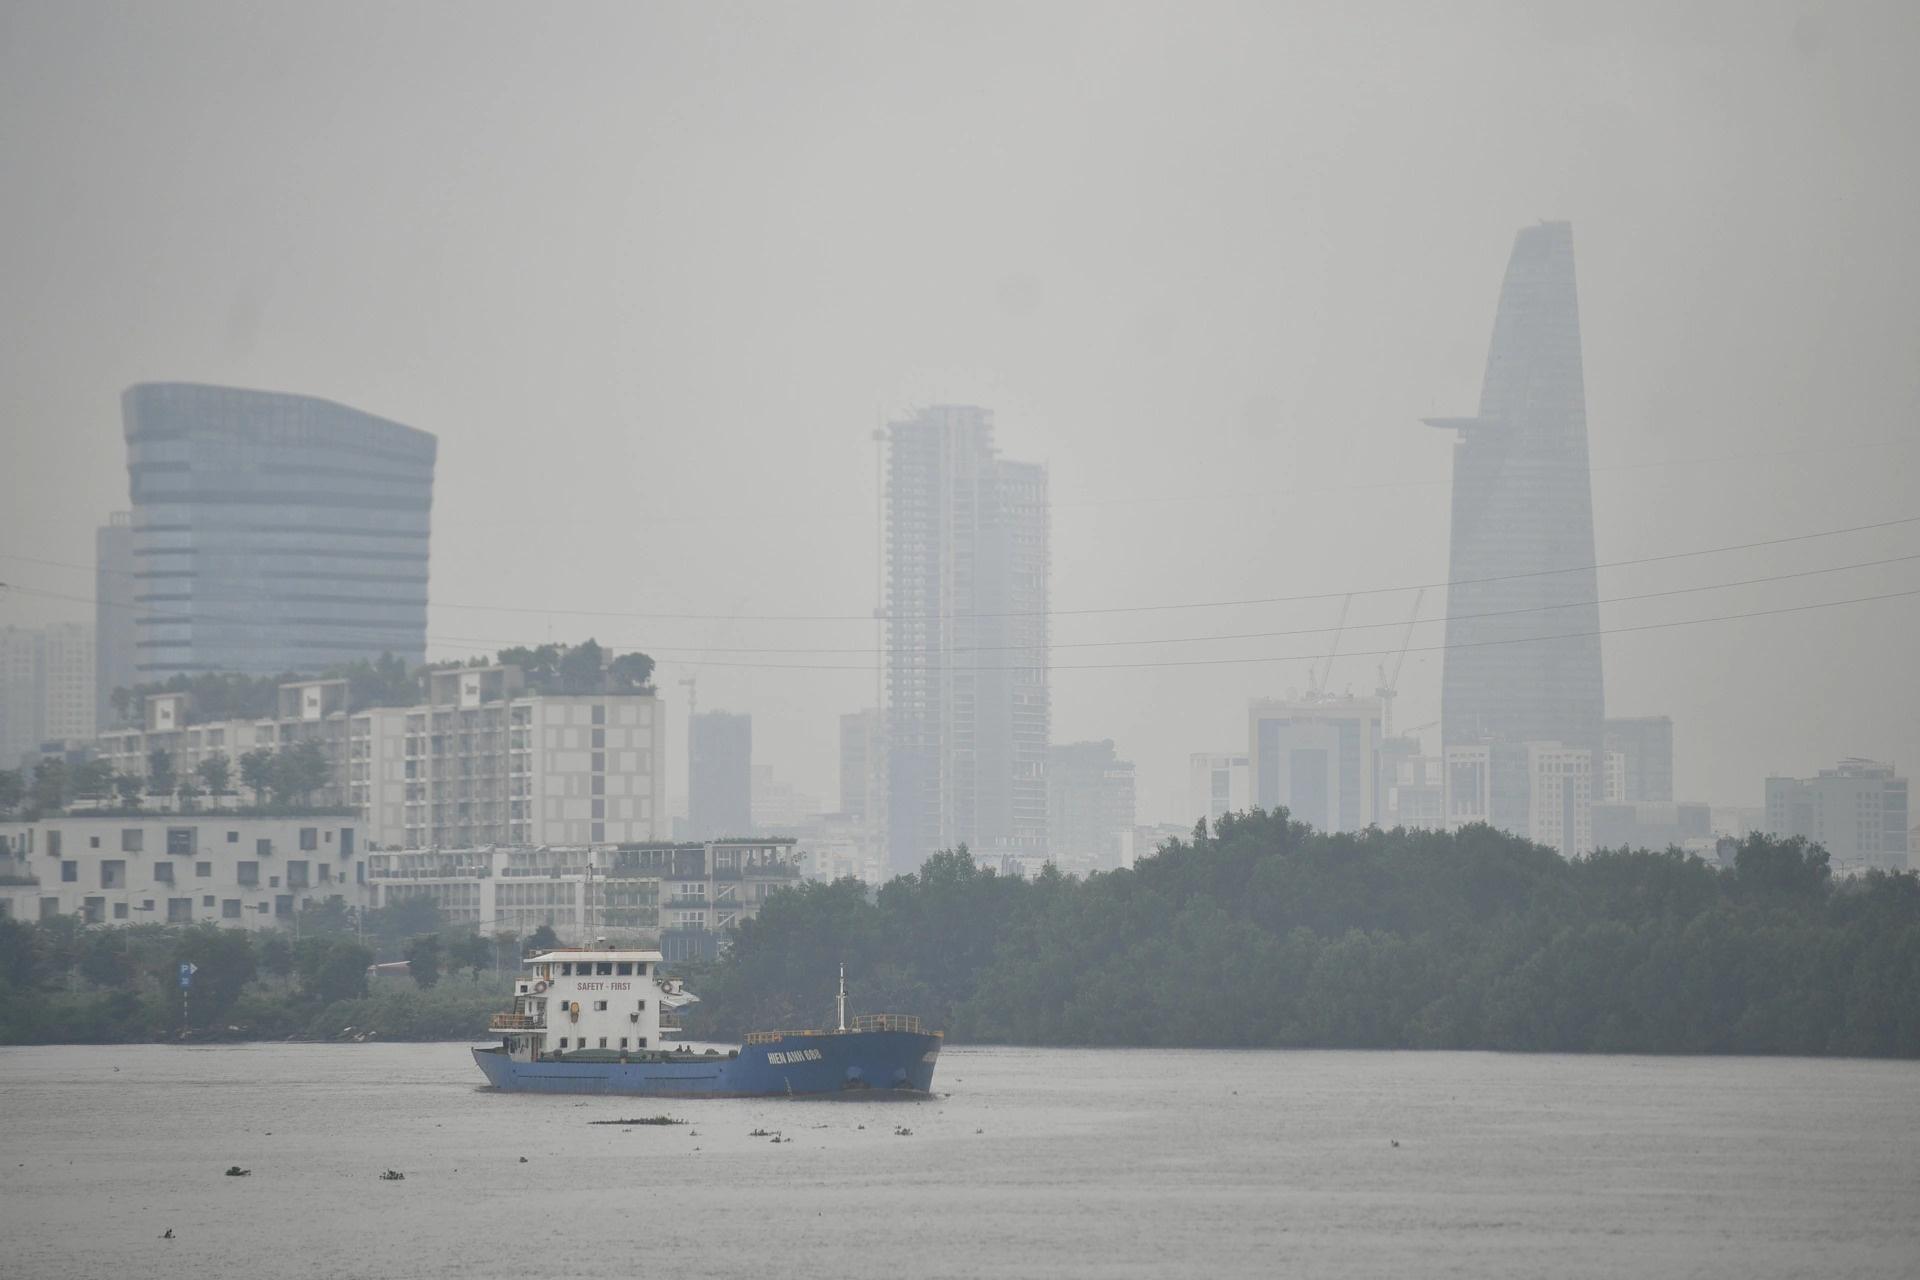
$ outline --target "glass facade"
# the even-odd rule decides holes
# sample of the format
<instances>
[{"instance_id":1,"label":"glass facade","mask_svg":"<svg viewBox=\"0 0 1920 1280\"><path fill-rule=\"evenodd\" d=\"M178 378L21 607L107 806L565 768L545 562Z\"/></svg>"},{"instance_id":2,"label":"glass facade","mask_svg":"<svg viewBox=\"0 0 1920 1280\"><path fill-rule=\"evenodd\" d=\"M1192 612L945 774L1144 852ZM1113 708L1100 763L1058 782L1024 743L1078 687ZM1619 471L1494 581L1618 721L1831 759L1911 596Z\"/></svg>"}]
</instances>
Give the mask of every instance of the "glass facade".
<instances>
[{"instance_id":1,"label":"glass facade","mask_svg":"<svg viewBox=\"0 0 1920 1280\"><path fill-rule=\"evenodd\" d=\"M437 441L430 434L317 398L196 384L139 384L122 396L131 494L136 673L143 683L179 673L227 671L266 675L316 672L338 663L390 652L414 664L424 661L431 496Z\"/></svg>"}]
</instances>

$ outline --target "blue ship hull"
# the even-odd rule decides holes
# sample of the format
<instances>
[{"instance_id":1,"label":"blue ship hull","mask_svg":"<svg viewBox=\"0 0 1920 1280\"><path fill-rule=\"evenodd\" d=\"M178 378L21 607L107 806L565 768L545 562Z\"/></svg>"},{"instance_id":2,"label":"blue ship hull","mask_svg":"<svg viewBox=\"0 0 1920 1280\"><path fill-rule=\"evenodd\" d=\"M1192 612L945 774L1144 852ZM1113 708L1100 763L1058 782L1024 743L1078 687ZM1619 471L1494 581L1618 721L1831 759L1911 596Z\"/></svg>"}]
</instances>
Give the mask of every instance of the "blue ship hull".
<instances>
[{"instance_id":1,"label":"blue ship hull","mask_svg":"<svg viewBox=\"0 0 1920 1280\"><path fill-rule=\"evenodd\" d=\"M929 1094L941 1040L940 1036L898 1030L784 1036L746 1045L732 1055L667 1054L626 1061L512 1060L502 1047L474 1048L474 1059L493 1086L506 1091L686 1097L738 1097L860 1095L881 1091L911 1094Z\"/></svg>"}]
</instances>

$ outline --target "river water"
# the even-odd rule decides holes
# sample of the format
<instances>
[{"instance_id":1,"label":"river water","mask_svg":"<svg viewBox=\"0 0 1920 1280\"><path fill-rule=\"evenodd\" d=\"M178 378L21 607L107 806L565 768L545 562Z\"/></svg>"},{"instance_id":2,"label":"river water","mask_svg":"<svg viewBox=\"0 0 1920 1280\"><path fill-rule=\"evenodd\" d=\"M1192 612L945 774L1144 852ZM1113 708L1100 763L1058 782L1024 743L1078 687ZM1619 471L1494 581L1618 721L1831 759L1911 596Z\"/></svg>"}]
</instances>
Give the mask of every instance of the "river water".
<instances>
[{"instance_id":1,"label":"river water","mask_svg":"<svg viewBox=\"0 0 1920 1280\"><path fill-rule=\"evenodd\" d=\"M490 1093L461 1045L252 1045L0 1049L0 1274L24 1277L669 1277L1268 1276L1912 1276L1920 1273L1920 1064L1864 1061L1395 1053L947 1049L929 1102L584 1100ZM666 1113L691 1121L686 1127L604 1127L588 1121Z\"/></svg>"}]
</instances>

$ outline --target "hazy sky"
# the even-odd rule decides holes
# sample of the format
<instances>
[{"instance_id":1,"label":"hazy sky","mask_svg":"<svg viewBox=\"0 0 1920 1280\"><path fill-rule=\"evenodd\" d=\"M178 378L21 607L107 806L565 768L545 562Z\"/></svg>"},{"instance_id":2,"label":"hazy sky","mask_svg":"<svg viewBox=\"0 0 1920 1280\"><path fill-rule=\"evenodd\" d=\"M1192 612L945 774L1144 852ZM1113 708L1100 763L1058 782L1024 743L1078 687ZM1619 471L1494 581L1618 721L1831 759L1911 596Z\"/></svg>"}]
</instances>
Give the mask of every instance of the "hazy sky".
<instances>
[{"instance_id":1,"label":"hazy sky","mask_svg":"<svg viewBox=\"0 0 1920 1280\"><path fill-rule=\"evenodd\" d=\"M1474 412L1500 275L1516 228L1541 217L1575 224L1600 558L1605 562L1920 516L1919 5L480 5L0 4L0 396L6 456L0 579L87 597L89 575L16 557L90 563L93 526L127 499L117 395L137 379L203 380L322 395L438 434L430 652L458 657L513 641L585 637L654 652L675 714L670 791L685 791L680 677L698 673L700 704L754 713L757 757L808 792L835 795L835 714L872 702L871 655L716 652L871 646L871 622L670 619L629 614L867 615L875 600L873 428L918 403L967 400L996 408L1003 451L1051 466L1056 609L1340 592L1444 579L1449 439L1417 419ZM1674 716L1681 796L1758 805L1767 772L1807 773L1857 753L1920 769L1920 596L1605 638L1608 712ZM1057 665L1258 656L1285 661L1055 672L1054 739L1110 738L1139 765L1142 820L1182 820L1187 753L1246 748L1246 698L1301 686L1328 636L1077 649L1079 643L1329 626L1339 601L1056 618ZM1920 525L1602 572L1602 597L1638 595L1920 553ZM1604 606L1603 626L1625 627L1920 589L1920 560ZM1410 594L1357 598L1345 650L1397 647ZM1395 718L1408 727L1437 719L1439 652L1409 655ZM0 623L90 616L89 605L0 595ZM1378 657L1337 661L1331 684L1370 692Z\"/></svg>"}]
</instances>

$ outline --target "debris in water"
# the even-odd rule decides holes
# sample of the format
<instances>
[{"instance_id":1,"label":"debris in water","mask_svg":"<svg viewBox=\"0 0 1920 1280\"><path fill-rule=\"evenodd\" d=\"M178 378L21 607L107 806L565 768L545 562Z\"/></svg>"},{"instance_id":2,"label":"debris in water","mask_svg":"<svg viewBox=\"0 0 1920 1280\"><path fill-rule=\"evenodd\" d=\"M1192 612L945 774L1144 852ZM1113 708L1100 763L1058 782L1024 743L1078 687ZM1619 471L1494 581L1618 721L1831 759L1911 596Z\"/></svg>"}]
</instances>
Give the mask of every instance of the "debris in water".
<instances>
[{"instance_id":1,"label":"debris in water","mask_svg":"<svg viewBox=\"0 0 1920 1280\"><path fill-rule=\"evenodd\" d=\"M239 1177L250 1176L252 1170L242 1168L236 1164L228 1168L225 1172L225 1176L232 1177Z\"/></svg>"},{"instance_id":2,"label":"debris in water","mask_svg":"<svg viewBox=\"0 0 1920 1280\"><path fill-rule=\"evenodd\" d=\"M528 1157L522 1156L518 1158L520 1163L528 1163Z\"/></svg>"},{"instance_id":3,"label":"debris in water","mask_svg":"<svg viewBox=\"0 0 1920 1280\"><path fill-rule=\"evenodd\" d=\"M175 1239L173 1230L169 1227L160 1238L165 1239Z\"/></svg>"},{"instance_id":4,"label":"debris in water","mask_svg":"<svg viewBox=\"0 0 1920 1280\"><path fill-rule=\"evenodd\" d=\"M899 1126L897 1125L894 1132L896 1136L912 1136L912 1130L905 1126Z\"/></svg>"},{"instance_id":5,"label":"debris in water","mask_svg":"<svg viewBox=\"0 0 1920 1280\"><path fill-rule=\"evenodd\" d=\"M686 1121L662 1114L649 1117L589 1121L594 1125L635 1126L669 1126L686 1124Z\"/></svg>"},{"instance_id":6,"label":"debris in water","mask_svg":"<svg viewBox=\"0 0 1920 1280\"><path fill-rule=\"evenodd\" d=\"M405 1180L405 1174L392 1169L389 1169L379 1175L381 1180L394 1181Z\"/></svg>"}]
</instances>

